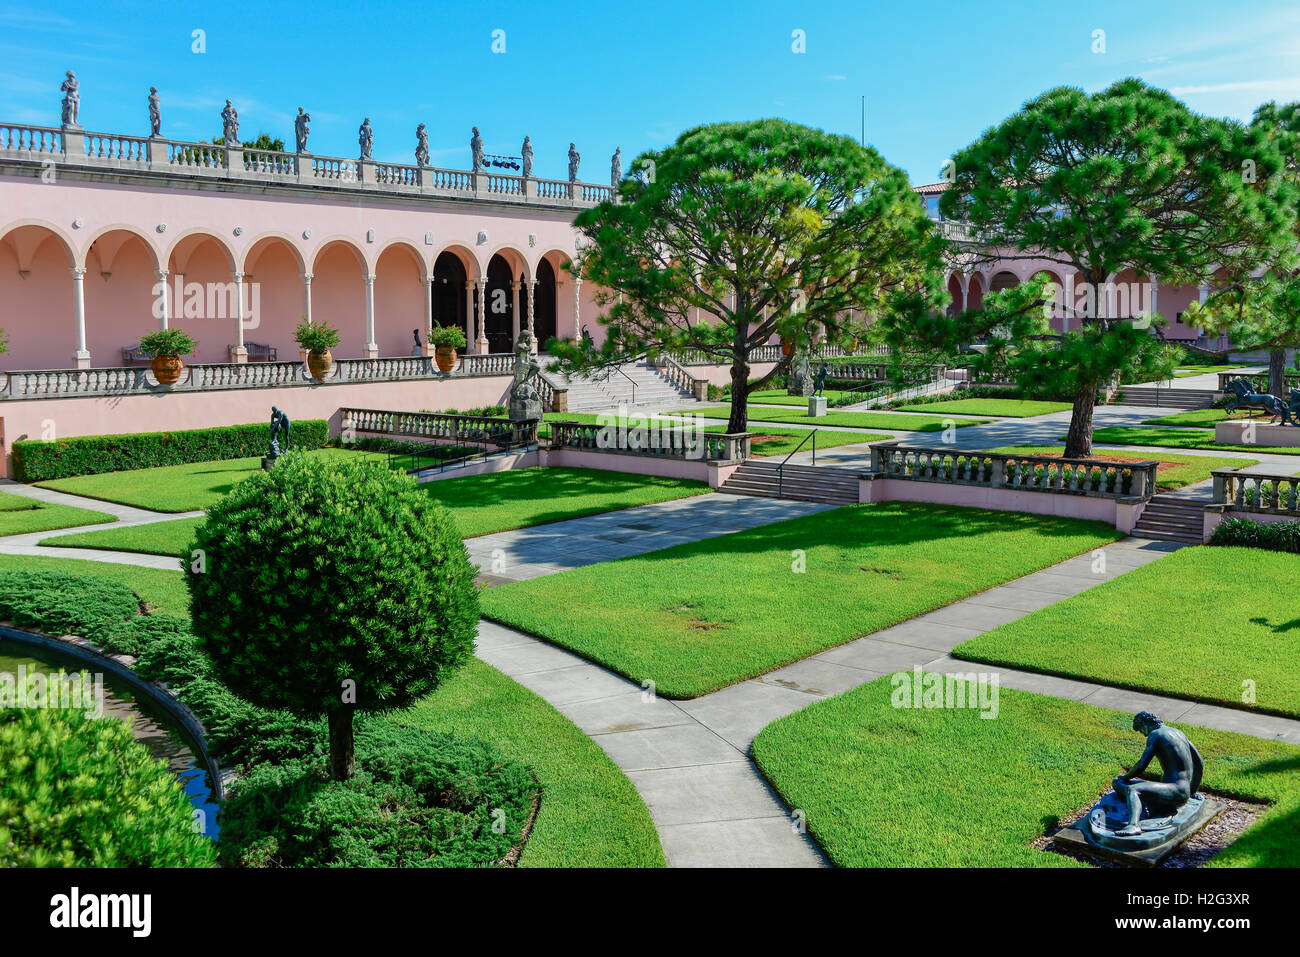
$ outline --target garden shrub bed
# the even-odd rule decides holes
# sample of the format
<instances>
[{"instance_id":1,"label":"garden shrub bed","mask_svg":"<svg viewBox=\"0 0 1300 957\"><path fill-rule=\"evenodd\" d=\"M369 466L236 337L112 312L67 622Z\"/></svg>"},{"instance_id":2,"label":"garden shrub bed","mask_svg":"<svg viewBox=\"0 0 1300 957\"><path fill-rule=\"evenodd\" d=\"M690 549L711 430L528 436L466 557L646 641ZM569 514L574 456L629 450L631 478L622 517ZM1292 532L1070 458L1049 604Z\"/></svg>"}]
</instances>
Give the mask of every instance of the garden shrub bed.
<instances>
[{"instance_id":1,"label":"garden shrub bed","mask_svg":"<svg viewBox=\"0 0 1300 957\"><path fill-rule=\"evenodd\" d=\"M89 436L50 441L24 440L14 442L12 450L14 476L18 481L28 483L118 471L242 458L264 455L268 447L268 425L256 424L181 431ZM320 448L328 442L328 423L324 420L303 420L292 423L292 441L294 449L307 450Z\"/></svg>"},{"instance_id":2,"label":"garden shrub bed","mask_svg":"<svg viewBox=\"0 0 1300 957\"><path fill-rule=\"evenodd\" d=\"M1208 543L1212 546L1229 547L1245 547L1300 554L1300 521L1284 521L1273 523L1266 523L1240 518L1227 518L1216 527Z\"/></svg>"}]
</instances>

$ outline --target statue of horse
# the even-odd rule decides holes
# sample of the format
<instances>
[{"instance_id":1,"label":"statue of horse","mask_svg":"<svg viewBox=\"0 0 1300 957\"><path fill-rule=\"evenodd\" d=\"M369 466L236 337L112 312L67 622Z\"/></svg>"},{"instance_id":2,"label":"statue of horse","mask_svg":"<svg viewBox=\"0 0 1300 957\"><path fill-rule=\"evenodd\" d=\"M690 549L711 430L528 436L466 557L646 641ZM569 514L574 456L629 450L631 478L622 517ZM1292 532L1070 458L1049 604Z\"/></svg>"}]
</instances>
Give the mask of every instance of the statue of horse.
<instances>
[{"instance_id":1,"label":"statue of horse","mask_svg":"<svg viewBox=\"0 0 1300 957\"><path fill-rule=\"evenodd\" d=\"M1227 397L1225 411L1230 414L1238 408L1259 409L1281 419L1281 425L1296 425L1291 413L1296 407L1300 390L1292 390L1290 407L1272 394L1254 392L1251 382L1243 377L1229 381L1224 390Z\"/></svg>"}]
</instances>

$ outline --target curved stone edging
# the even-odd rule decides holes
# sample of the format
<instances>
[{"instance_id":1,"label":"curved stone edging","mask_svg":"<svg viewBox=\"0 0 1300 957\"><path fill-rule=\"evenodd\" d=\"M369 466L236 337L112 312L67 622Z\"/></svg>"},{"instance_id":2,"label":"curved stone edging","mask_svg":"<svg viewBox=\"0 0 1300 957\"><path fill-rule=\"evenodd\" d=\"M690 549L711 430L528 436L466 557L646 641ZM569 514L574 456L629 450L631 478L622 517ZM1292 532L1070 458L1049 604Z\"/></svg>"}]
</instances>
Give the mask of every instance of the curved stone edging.
<instances>
[{"instance_id":1,"label":"curved stone edging","mask_svg":"<svg viewBox=\"0 0 1300 957\"><path fill-rule=\"evenodd\" d=\"M205 728L192 710L171 691L136 674L133 668L114 657L102 652L85 639L69 636L57 638L0 624L0 636L28 646L47 650L73 658L90 666L110 673L138 695L145 697L181 727L197 747L197 755L203 763L211 781L214 799L219 803L225 802L225 788L220 767L208 750Z\"/></svg>"}]
</instances>

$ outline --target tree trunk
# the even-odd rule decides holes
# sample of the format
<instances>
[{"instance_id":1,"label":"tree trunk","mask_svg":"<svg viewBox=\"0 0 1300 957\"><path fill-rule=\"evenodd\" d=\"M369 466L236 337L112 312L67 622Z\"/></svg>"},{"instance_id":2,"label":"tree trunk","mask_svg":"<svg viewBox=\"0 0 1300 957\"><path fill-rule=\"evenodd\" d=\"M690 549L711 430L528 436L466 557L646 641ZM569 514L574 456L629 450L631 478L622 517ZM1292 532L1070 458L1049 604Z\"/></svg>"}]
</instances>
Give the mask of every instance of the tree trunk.
<instances>
[{"instance_id":1,"label":"tree trunk","mask_svg":"<svg viewBox=\"0 0 1300 957\"><path fill-rule=\"evenodd\" d=\"M1068 458L1089 458L1092 453L1092 420L1096 401L1097 383L1085 383L1074 397L1070 425L1067 433L1064 456Z\"/></svg>"},{"instance_id":2,"label":"tree trunk","mask_svg":"<svg viewBox=\"0 0 1300 957\"><path fill-rule=\"evenodd\" d=\"M750 368L742 354L738 353L733 362L731 370L731 408L728 426L728 433L744 433L747 429L747 412L748 384Z\"/></svg>"},{"instance_id":3,"label":"tree trunk","mask_svg":"<svg viewBox=\"0 0 1300 957\"><path fill-rule=\"evenodd\" d=\"M1288 393L1285 384L1286 348L1274 348L1269 350L1268 387L1269 393L1285 401Z\"/></svg>"},{"instance_id":4,"label":"tree trunk","mask_svg":"<svg viewBox=\"0 0 1300 957\"><path fill-rule=\"evenodd\" d=\"M331 776L335 780L342 781L352 776L355 768L353 717L354 709L350 707L345 707L328 711L328 722Z\"/></svg>"}]
</instances>

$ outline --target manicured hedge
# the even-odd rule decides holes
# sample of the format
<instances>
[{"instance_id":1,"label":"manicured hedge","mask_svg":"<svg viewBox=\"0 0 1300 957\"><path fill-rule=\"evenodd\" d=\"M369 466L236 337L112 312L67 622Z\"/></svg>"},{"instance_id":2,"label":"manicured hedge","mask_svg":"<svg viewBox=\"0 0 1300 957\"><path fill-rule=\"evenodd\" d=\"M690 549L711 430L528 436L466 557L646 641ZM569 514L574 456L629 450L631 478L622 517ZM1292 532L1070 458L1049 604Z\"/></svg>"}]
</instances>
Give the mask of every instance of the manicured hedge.
<instances>
[{"instance_id":1,"label":"manicured hedge","mask_svg":"<svg viewBox=\"0 0 1300 957\"><path fill-rule=\"evenodd\" d=\"M90 436L52 441L24 440L14 442L12 451L14 476L19 482L35 482L116 471L234 459L264 455L269 449L269 424L257 424L182 431ZM310 450L323 447L328 442L328 423L323 419L295 421L292 425L292 448Z\"/></svg>"},{"instance_id":2,"label":"manicured hedge","mask_svg":"<svg viewBox=\"0 0 1300 957\"><path fill-rule=\"evenodd\" d=\"M1273 523L1262 523L1247 519L1229 518L1216 527L1208 544L1215 546L1228 546L1249 547L1300 554L1300 522L1284 521Z\"/></svg>"}]
</instances>

